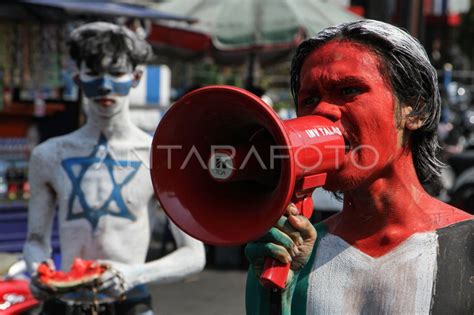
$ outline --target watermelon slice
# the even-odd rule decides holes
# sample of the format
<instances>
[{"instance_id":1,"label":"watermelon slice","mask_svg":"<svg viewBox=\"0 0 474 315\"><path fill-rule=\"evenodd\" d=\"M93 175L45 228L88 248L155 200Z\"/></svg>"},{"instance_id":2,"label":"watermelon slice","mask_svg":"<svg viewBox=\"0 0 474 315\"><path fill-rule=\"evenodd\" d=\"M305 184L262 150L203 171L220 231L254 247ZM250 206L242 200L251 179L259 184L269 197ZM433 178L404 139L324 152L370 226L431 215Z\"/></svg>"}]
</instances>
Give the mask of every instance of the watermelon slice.
<instances>
[{"instance_id":1,"label":"watermelon slice","mask_svg":"<svg viewBox=\"0 0 474 315\"><path fill-rule=\"evenodd\" d=\"M69 272L52 270L46 262L40 264L37 270L38 273L35 279L39 284L47 287L56 292L70 292L82 287L91 287L98 284L98 280L104 272L108 269L108 265L102 265L94 261L83 260L79 258L75 258Z\"/></svg>"}]
</instances>

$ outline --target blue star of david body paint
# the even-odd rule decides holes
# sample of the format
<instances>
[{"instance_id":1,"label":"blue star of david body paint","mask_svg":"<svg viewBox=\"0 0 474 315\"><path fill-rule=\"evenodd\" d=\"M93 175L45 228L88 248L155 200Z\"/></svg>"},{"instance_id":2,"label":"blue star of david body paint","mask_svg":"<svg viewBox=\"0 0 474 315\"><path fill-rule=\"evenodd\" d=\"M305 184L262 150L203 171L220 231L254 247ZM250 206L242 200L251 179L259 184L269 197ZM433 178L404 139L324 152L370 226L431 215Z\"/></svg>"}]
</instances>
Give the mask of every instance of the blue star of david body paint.
<instances>
[{"instance_id":1,"label":"blue star of david body paint","mask_svg":"<svg viewBox=\"0 0 474 315\"><path fill-rule=\"evenodd\" d=\"M133 84L133 80L119 81L114 79L106 75L90 81L81 81L81 86L86 96L90 98L98 97L107 95L111 94L124 95L122 96L128 95L131 88Z\"/></svg>"},{"instance_id":2,"label":"blue star of david body paint","mask_svg":"<svg viewBox=\"0 0 474 315\"><path fill-rule=\"evenodd\" d=\"M102 148L107 148L107 140L104 135L101 135L97 144L91 154L85 157L76 157L64 159L61 164L72 183L72 190L68 202L68 211L66 220L74 220L83 218L89 221L94 231L97 226L100 217L108 215L125 218L135 222L136 216L129 210L125 203L121 194L122 189L136 174L141 164L141 161L114 160L108 151L104 157L98 156L98 151ZM94 208L89 205L81 188L81 183L87 170L96 163L99 163L107 168L112 184L112 191L109 196L99 208ZM118 183L114 175L114 166L129 170L130 172L121 183ZM79 213L73 213L73 204L77 197L83 211ZM109 209L111 202L115 202L120 211L113 211ZM79 172L76 176L73 171L73 167L79 167Z\"/></svg>"}]
</instances>

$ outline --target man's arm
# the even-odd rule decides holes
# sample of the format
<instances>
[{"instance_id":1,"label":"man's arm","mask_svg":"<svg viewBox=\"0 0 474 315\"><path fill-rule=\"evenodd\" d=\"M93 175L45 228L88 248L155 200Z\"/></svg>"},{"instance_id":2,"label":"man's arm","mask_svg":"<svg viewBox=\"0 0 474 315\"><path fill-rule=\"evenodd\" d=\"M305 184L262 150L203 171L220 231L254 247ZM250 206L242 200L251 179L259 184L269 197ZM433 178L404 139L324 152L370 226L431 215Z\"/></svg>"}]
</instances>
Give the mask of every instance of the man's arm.
<instances>
[{"instance_id":1,"label":"man's arm","mask_svg":"<svg viewBox=\"0 0 474 315\"><path fill-rule=\"evenodd\" d=\"M169 226L174 238L177 248L176 250L159 259L142 264L136 265L129 265L113 261L102 260L101 262L109 264L117 271L121 274L126 283L120 283L120 280L113 281L113 286L106 280L102 289L107 290L113 295L120 295L125 291L139 285L149 283L157 283L162 284L176 282L203 270L206 262L205 251L203 243L191 237L178 228L174 223L170 222ZM153 211L157 211L157 202L155 201L149 203ZM115 274L111 273L110 275L104 275L105 279Z\"/></svg>"},{"instance_id":2,"label":"man's arm","mask_svg":"<svg viewBox=\"0 0 474 315\"><path fill-rule=\"evenodd\" d=\"M206 261L204 245L199 241L188 235L178 228L171 220L169 223L170 232L171 230L176 246L176 250L161 258L154 261L149 262L144 265L144 272L140 272L138 279L139 283L148 283L153 282L160 283L172 283L183 279L204 269ZM150 211L163 211L159 203L154 196L149 203Z\"/></svg>"},{"instance_id":3,"label":"man's arm","mask_svg":"<svg viewBox=\"0 0 474 315\"><path fill-rule=\"evenodd\" d=\"M162 283L169 283L178 281L203 270L206 262L204 246L201 242L184 233L184 232L177 227L171 221L169 226L174 238L177 248L176 250L157 260L146 263L143 267L143 271L138 274L138 283L147 283L151 282Z\"/></svg>"},{"instance_id":4,"label":"man's arm","mask_svg":"<svg viewBox=\"0 0 474 315\"><path fill-rule=\"evenodd\" d=\"M29 181L31 189L31 195L28 208L28 230L27 237L23 252L27 265L28 270L32 275L35 274L38 264L49 259L51 254L51 234L54 215L55 201L55 193L49 183L49 176L54 170L51 166L51 157L40 146L33 150L29 164Z\"/></svg>"},{"instance_id":5,"label":"man's arm","mask_svg":"<svg viewBox=\"0 0 474 315\"><path fill-rule=\"evenodd\" d=\"M287 217L283 217L263 236L259 240L246 244L245 253L250 263L249 273L247 277L246 294L246 310L247 314L252 315L278 314L289 315L296 309L296 305L293 305L293 299L298 279L303 269L308 263L313 252L317 237L317 233L315 228L308 219L303 216L298 214L298 209L293 205L289 205L286 211ZM291 267L285 289L276 291L263 287L259 280L263 271L264 261L267 258L272 258L284 263L291 263ZM303 312L296 311L297 314L303 314Z\"/></svg>"}]
</instances>

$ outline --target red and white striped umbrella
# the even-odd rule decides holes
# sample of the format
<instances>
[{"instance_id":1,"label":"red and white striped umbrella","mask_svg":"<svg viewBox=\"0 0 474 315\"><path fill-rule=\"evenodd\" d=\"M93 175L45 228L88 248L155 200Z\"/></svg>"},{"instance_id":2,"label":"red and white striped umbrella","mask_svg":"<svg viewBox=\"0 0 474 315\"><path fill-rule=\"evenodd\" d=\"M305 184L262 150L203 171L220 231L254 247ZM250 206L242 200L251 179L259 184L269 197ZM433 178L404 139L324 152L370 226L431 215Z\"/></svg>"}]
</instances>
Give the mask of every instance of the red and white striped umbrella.
<instances>
[{"instance_id":1,"label":"red and white striped umbrella","mask_svg":"<svg viewBox=\"0 0 474 315\"><path fill-rule=\"evenodd\" d=\"M188 59L210 56L219 64L241 64L246 62L250 55L256 56L261 63L271 63L286 58L296 45L307 36L311 36L326 27L344 22L349 22L361 19L361 17L330 1L320 0L173 0L156 6L162 13L179 14L195 19L196 23L190 23L175 21L156 21L148 38L151 43L156 46L159 53Z\"/></svg>"}]
</instances>

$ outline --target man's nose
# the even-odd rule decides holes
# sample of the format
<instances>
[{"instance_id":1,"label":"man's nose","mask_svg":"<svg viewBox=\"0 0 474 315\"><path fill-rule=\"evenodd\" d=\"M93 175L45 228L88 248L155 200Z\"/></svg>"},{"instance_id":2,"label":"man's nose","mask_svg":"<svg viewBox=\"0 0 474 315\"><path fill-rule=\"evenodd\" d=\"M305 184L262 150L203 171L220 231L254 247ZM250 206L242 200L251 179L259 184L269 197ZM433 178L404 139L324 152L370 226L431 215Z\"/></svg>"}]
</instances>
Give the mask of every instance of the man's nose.
<instances>
[{"instance_id":1,"label":"man's nose","mask_svg":"<svg viewBox=\"0 0 474 315\"><path fill-rule=\"evenodd\" d=\"M318 105L314 110L312 114L321 116L325 117L334 122L335 122L341 119L341 106L332 103L327 101L321 101Z\"/></svg>"},{"instance_id":2,"label":"man's nose","mask_svg":"<svg viewBox=\"0 0 474 315\"><path fill-rule=\"evenodd\" d=\"M99 83L98 91L100 95L105 95L109 94L112 90L112 83L105 77L101 79L101 80Z\"/></svg>"}]
</instances>

